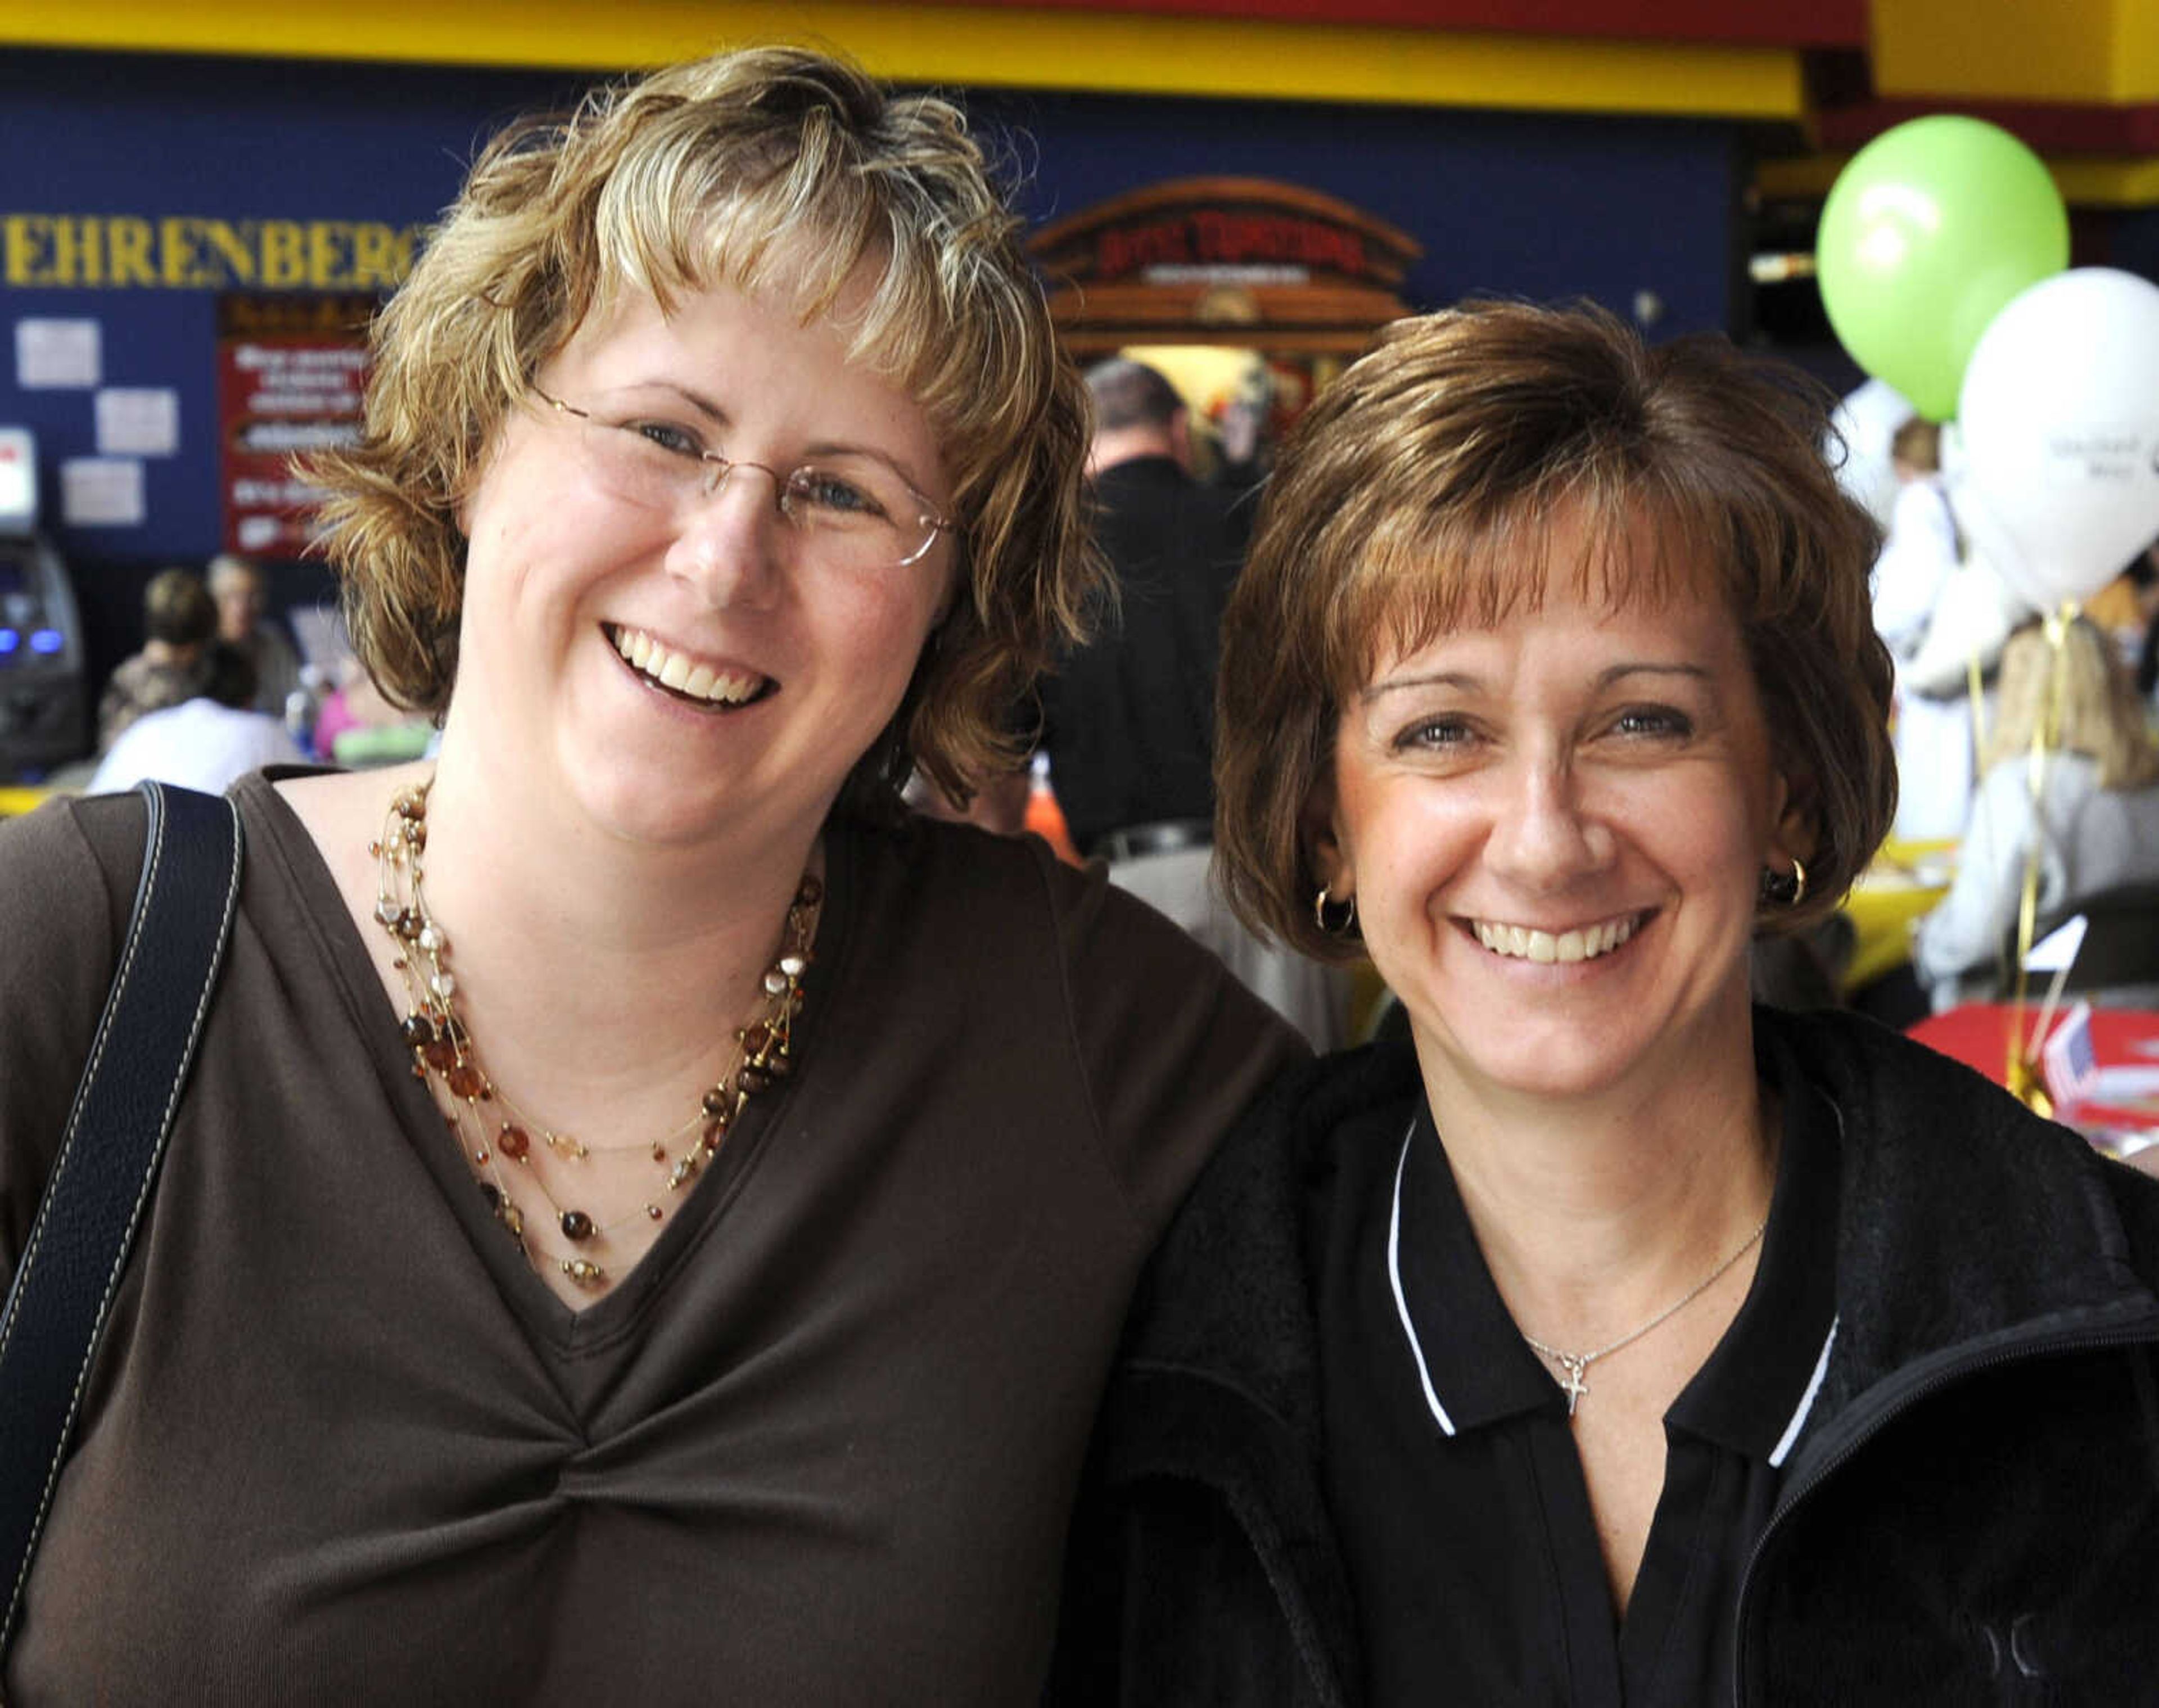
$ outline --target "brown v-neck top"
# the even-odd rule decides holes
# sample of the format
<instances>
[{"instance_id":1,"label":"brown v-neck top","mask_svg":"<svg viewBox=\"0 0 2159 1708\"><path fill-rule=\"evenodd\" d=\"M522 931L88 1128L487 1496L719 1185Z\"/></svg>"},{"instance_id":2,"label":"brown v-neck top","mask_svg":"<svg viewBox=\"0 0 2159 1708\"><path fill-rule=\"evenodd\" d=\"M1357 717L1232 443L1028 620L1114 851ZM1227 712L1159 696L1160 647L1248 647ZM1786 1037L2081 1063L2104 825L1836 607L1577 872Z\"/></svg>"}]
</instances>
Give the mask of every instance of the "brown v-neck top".
<instances>
[{"instance_id":1,"label":"brown v-neck top","mask_svg":"<svg viewBox=\"0 0 2159 1708\"><path fill-rule=\"evenodd\" d=\"M1292 1036L1172 925L1040 848L946 826L836 829L794 1078L757 1100L638 1269L580 1313L555 1298L495 1223L407 1060L390 1005L313 842L261 775L238 784L248 852L229 958L156 1194L96 1364L5 1674L9 1703L1021 1703L1034 1696L1051 1634L1069 1496L1135 1270L1218 1136L1270 1071L1300 1050ZM0 831L0 1265L20 1253L108 982L142 856L140 801L114 797L52 805Z\"/></svg>"}]
</instances>

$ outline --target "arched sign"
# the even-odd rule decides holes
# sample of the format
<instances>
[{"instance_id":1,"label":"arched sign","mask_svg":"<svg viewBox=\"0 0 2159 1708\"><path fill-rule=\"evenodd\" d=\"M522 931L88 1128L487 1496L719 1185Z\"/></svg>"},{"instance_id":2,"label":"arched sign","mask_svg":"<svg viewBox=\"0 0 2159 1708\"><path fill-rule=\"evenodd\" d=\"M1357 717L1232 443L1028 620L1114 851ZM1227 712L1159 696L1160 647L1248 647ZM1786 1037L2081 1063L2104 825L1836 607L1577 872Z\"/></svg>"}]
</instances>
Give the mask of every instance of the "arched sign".
<instances>
[{"instance_id":1,"label":"arched sign","mask_svg":"<svg viewBox=\"0 0 2159 1708\"><path fill-rule=\"evenodd\" d=\"M1173 342L1245 344L1287 355L1352 356L1367 347L1375 328L1410 312L1399 291L1421 246L1400 229L1323 193L1271 179L1205 176L1168 181L1131 191L1042 228L1028 246L1048 283L1052 311L1074 355L1084 359L1136 344Z\"/></svg>"}]
</instances>

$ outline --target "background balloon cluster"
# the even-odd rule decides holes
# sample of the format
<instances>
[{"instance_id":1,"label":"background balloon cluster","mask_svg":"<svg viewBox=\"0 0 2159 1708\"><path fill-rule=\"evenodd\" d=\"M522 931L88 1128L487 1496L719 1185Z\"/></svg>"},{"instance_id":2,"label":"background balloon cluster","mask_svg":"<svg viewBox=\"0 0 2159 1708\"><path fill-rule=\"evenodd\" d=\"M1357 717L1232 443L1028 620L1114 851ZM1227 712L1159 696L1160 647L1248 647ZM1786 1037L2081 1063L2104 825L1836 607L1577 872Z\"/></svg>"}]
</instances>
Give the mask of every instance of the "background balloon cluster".
<instances>
[{"instance_id":1,"label":"background balloon cluster","mask_svg":"<svg viewBox=\"0 0 2159 1708\"><path fill-rule=\"evenodd\" d=\"M1928 419L1956 422L1964 456L1958 519L2004 581L2038 609L2093 594L2159 534L2159 286L2115 268L2065 269L2069 254L2067 212L2046 167L2014 137L1980 120L1940 115L1887 131L1855 156L1837 179L1824 207L1815 259L1824 303L1837 335L1857 365L1902 394Z\"/></svg>"}]
</instances>

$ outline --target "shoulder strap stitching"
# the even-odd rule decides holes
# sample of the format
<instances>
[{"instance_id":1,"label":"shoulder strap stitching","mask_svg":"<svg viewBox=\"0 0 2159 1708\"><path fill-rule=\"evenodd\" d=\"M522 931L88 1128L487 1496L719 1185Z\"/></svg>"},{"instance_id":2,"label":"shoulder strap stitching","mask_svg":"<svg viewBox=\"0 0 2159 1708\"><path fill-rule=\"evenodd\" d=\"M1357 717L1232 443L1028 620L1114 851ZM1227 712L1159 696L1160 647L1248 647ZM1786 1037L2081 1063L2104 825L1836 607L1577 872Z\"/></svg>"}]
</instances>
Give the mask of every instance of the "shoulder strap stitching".
<instances>
[{"instance_id":1,"label":"shoulder strap stitching","mask_svg":"<svg viewBox=\"0 0 2159 1708\"><path fill-rule=\"evenodd\" d=\"M122 956L65 1130L47 1180L57 1179L68 1162L78 1139L80 1120L88 1100L88 1087L98 1071L120 1006L116 995L129 976L147 925L149 898L155 888L162 864L165 829L163 801L146 792L149 815L148 846L138 902L133 911ZM53 1201L49 1190L42 1201L18 1270L27 1269L37 1256L48 1222L48 1211ZM0 1351L4 1349L15 1328L15 1317L12 1309L8 1321L0 1326ZM8 1304L14 1305L16 1295L11 1292Z\"/></svg>"},{"instance_id":2,"label":"shoulder strap stitching","mask_svg":"<svg viewBox=\"0 0 2159 1708\"><path fill-rule=\"evenodd\" d=\"M228 800L220 803L234 826L220 930L189 1026L186 1046L161 1119L159 1133L98 1307L96 1326L85 1346L26 1548L0 1628L0 1644L11 1633L67 1451L75 1418L106 1319L132 1250L135 1232L151 1191L210 1000L237 896L241 865L236 807ZM115 991L130 975L162 867L167 816L161 788L144 790L153 803L153 833L149 859L151 874L142 903L136 911ZM85 1087L108 1043L117 1000L109 1002L85 1075ZM62 1146L62 1155L75 1143L85 1099L80 1097ZM24 1264L37 1245L35 1229Z\"/></svg>"}]
</instances>

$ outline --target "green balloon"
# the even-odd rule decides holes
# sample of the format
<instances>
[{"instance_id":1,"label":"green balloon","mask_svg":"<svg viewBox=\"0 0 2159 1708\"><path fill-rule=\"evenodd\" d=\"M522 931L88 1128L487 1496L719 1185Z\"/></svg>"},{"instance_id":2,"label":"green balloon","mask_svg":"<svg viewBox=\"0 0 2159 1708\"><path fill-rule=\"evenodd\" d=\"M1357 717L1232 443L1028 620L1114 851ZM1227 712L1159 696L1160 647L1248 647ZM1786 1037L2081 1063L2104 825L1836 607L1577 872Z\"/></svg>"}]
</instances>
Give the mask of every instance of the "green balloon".
<instances>
[{"instance_id":1,"label":"green balloon","mask_svg":"<svg viewBox=\"0 0 2159 1708\"><path fill-rule=\"evenodd\" d=\"M1853 157L1835 183L1823 208L1815 261L1821 293L1832 327L1860 367L1901 391L1929 420L1954 417L1964 369L1983 331L1998 311L2025 288L2066 268L2068 257L2068 219L2063 200L2045 167L2026 146L1996 126L1960 116L1935 116L1909 122L1880 135Z\"/></svg>"}]
</instances>

